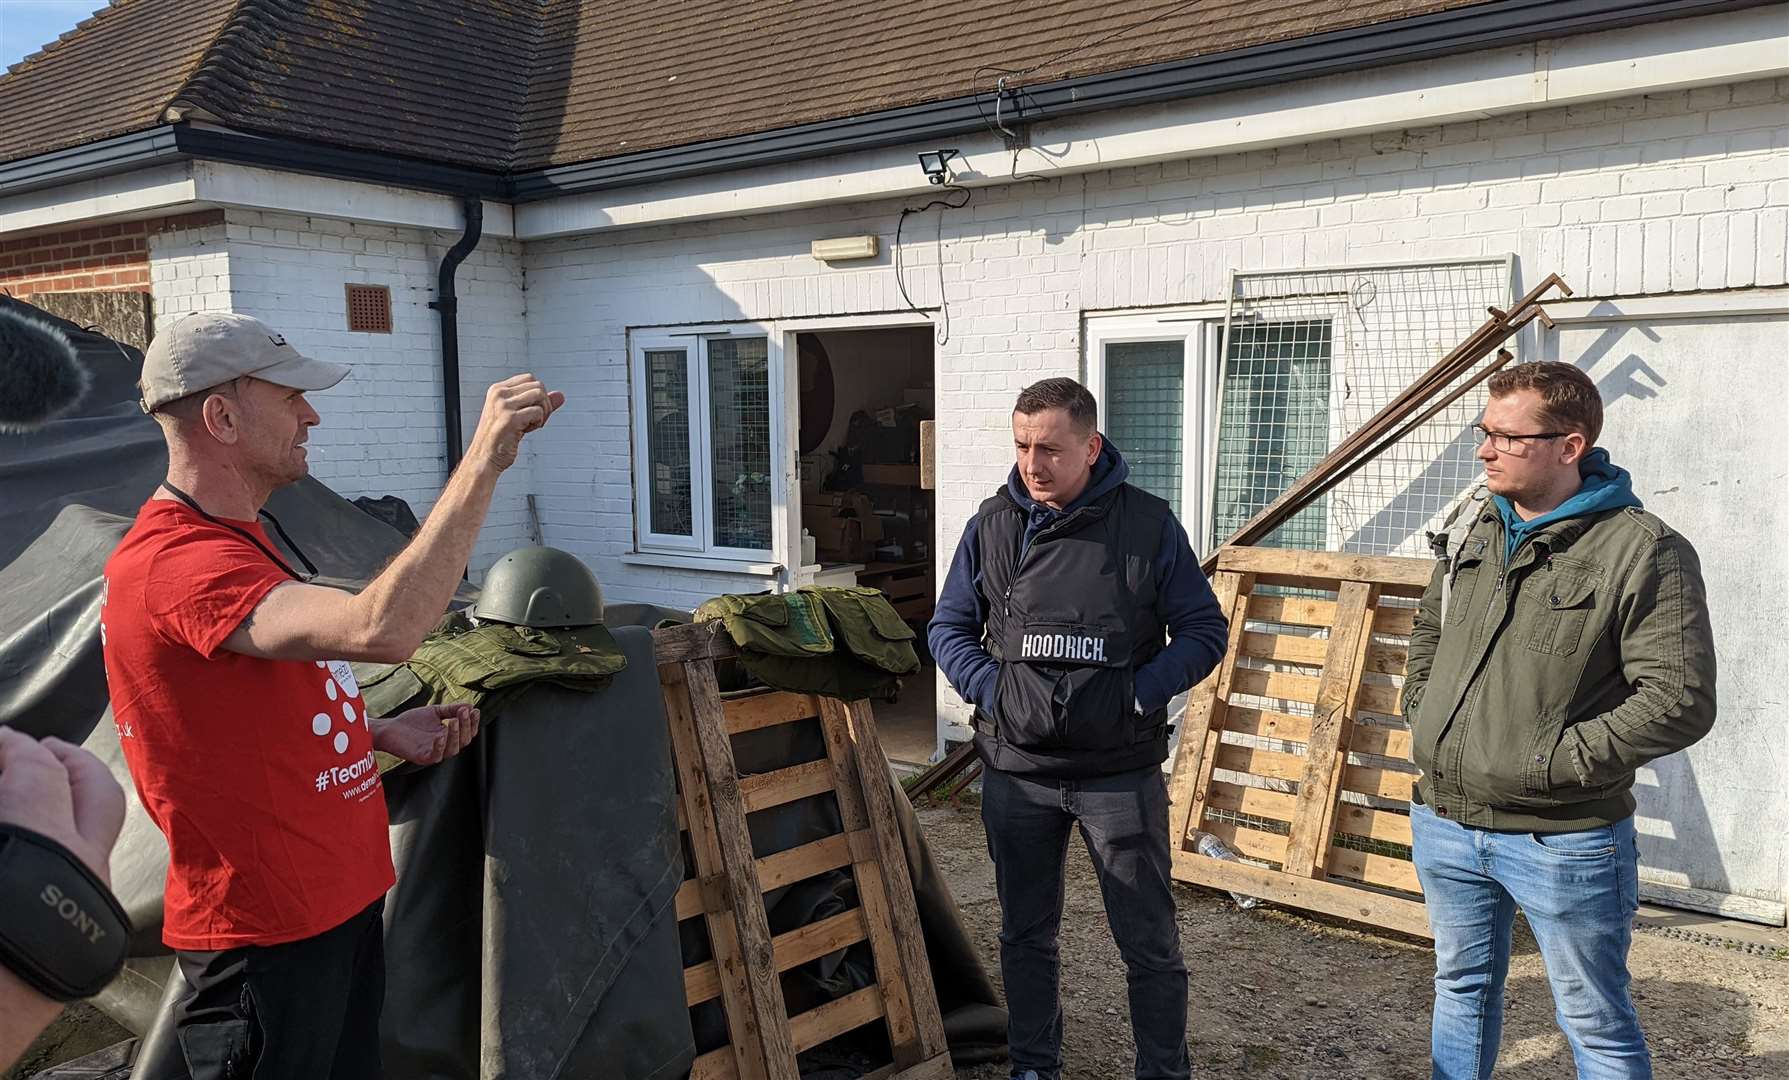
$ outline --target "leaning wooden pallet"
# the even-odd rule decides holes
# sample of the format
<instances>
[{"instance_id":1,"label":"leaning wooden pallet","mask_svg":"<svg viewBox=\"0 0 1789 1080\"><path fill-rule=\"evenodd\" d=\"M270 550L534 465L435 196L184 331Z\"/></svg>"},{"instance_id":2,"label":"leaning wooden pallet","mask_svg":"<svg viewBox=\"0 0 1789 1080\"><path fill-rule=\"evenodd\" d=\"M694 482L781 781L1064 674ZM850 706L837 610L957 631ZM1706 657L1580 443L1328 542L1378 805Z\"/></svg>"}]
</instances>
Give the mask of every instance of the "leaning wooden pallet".
<instances>
[{"instance_id":1,"label":"leaning wooden pallet","mask_svg":"<svg viewBox=\"0 0 1789 1080\"><path fill-rule=\"evenodd\" d=\"M953 1075L895 813L887 766L869 704L774 691L722 700L716 683L715 663L737 653L718 622L661 629L653 634L678 774L680 825L688 832L695 871L675 898L677 919L703 918L714 956L685 970L686 997L690 1006L720 998L731 1041L697 1058L691 1080L797 1080L796 1054L878 1020L885 1024L894 1061L871 1075L879 1080L942 1080ZM779 977L784 971L865 940L869 945L877 979L872 985L794 1016L788 1014ZM842 832L755 859L746 820L752 813L830 791L838 803ZM840 868L853 875L860 906L773 937L766 917L764 893ZM817 718L826 744L827 758L742 779L734 762L732 735Z\"/></svg>"},{"instance_id":2,"label":"leaning wooden pallet","mask_svg":"<svg viewBox=\"0 0 1789 1080\"><path fill-rule=\"evenodd\" d=\"M1415 608L1435 564L1429 560L1228 546L1218 552L1213 588L1230 624L1228 652L1221 666L1191 692L1170 784L1170 833L1176 878L1425 937L1431 936L1410 852L1411 834L1407 806L1416 782L1409 733L1399 702ZM1216 837L1242 857L1268 866L1211 858L1196 851L1200 831Z\"/></svg>"}]
</instances>

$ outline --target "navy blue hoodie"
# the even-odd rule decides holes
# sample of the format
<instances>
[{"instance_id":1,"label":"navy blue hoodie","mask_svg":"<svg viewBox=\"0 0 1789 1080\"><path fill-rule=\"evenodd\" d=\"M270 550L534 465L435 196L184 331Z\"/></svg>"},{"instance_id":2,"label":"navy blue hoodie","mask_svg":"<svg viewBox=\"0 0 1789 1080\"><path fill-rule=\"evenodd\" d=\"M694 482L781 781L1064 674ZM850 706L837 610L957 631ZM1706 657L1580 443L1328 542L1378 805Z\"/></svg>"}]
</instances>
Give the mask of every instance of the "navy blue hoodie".
<instances>
[{"instance_id":1,"label":"navy blue hoodie","mask_svg":"<svg viewBox=\"0 0 1789 1080\"><path fill-rule=\"evenodd\" d=\"M1220 662L1227 644L1227 622L1192 551L1183 527L1170 515L1164 523L1155 563L1159 585L1158 602L1170 639L1164 650L1133 673L1138 704L1145 712L1166 706L1173 698L1205 677ZM928 628L928 642L935 660L959 695L991 713L998 663L981 644L988 608L979 587L981 578L977 516L970 519L956 552ZM1084 492L1060 513L1036 501L1029 494L1015 466L1008 476L1007 493L1028 516L1023 545L1056 519L1111 491L1127 480L1130 470L1117 446L1102 436L1103 447Z\"/></svg>"}]
</instances>

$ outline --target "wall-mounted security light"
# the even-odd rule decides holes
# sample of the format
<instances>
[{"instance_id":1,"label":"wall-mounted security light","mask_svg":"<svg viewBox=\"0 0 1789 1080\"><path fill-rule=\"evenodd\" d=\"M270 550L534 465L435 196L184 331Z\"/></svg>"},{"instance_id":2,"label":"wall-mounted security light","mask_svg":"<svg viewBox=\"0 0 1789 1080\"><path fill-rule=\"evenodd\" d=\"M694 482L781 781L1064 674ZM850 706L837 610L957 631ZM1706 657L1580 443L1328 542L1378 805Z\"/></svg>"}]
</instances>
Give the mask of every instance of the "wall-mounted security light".
<instances>
[{"instance_id":1,"label":"wall-mounted security light","mask_svg":"<svg viewBox=\"0 0 1789 1080\"><path fill-rule=\"evenodd\" d=\"M918 153L918 160L930 183L934 185L943 185L949 178L949 162L952 158L961 157L957 149L945 149Z\"/></svg>"},{"instance_id":2,"label":"wall-mounted security light","mask_svg":"<svg viewBox=\"0 0 1789 1080\"><path fill-rule=\"evenodd\" d=\"M817 240L813 241L810 248L813 259L821 261L832 262L874 258L878 252L878 236L868 235Z\"/></svg>"}]
</instances>

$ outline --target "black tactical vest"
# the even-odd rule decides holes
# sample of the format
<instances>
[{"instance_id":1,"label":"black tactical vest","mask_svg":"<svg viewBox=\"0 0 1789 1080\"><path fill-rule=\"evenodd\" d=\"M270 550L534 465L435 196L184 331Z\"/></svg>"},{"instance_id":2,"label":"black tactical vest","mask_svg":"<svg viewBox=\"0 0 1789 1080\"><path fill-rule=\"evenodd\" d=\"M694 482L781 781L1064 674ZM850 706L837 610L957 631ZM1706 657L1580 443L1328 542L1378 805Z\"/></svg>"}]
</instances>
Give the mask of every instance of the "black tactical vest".
<instances>
[{"instance_id":1,"label":"black tactical vest","mask_svg":"<svg viewBox=\"0 0 1789 1080\"><path fill-rule=\"evenodd\" d=\"M988 607L983 646L1000 662L994 716L976 711L977 746L989 766L1007 772L1065 779L1100 777L1162 763L1168 754L1166 708L1142 716L1136 710L1133 671L1162 650L1166 631L1158 603L1155 560L1170 507L1166 502L1126 483L1068 514L1037 533L1021 555L1027 514L1004 489L979 509L980 590Z\"/></svg>"}]
</instances>

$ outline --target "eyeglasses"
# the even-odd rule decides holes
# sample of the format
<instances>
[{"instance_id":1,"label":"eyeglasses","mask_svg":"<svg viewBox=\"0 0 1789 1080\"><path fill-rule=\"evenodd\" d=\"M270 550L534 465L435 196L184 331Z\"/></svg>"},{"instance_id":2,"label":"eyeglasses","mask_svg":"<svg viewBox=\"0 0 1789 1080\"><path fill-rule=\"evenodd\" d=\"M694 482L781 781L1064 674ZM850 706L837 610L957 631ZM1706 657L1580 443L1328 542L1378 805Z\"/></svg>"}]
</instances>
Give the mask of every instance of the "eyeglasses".
<instances>
[{"instance_id":1,"label":"eyeglasses","mask_svg":"<svg viewBox=\"0 0 1789 1080\"><path fill-rule=\"evenodd\" d=\"M1490 440L1494 448L1501 452L1511 452L1517 450L1519 444L1524 444L1530 440L1546 440L1564 437L1573 433L1565 432L1549 432L1525 434L1517 434L1494 432L1480 424L1474 424L1471 429L1475 434L1479 443Z\"/></svg>"}]
</instances>

